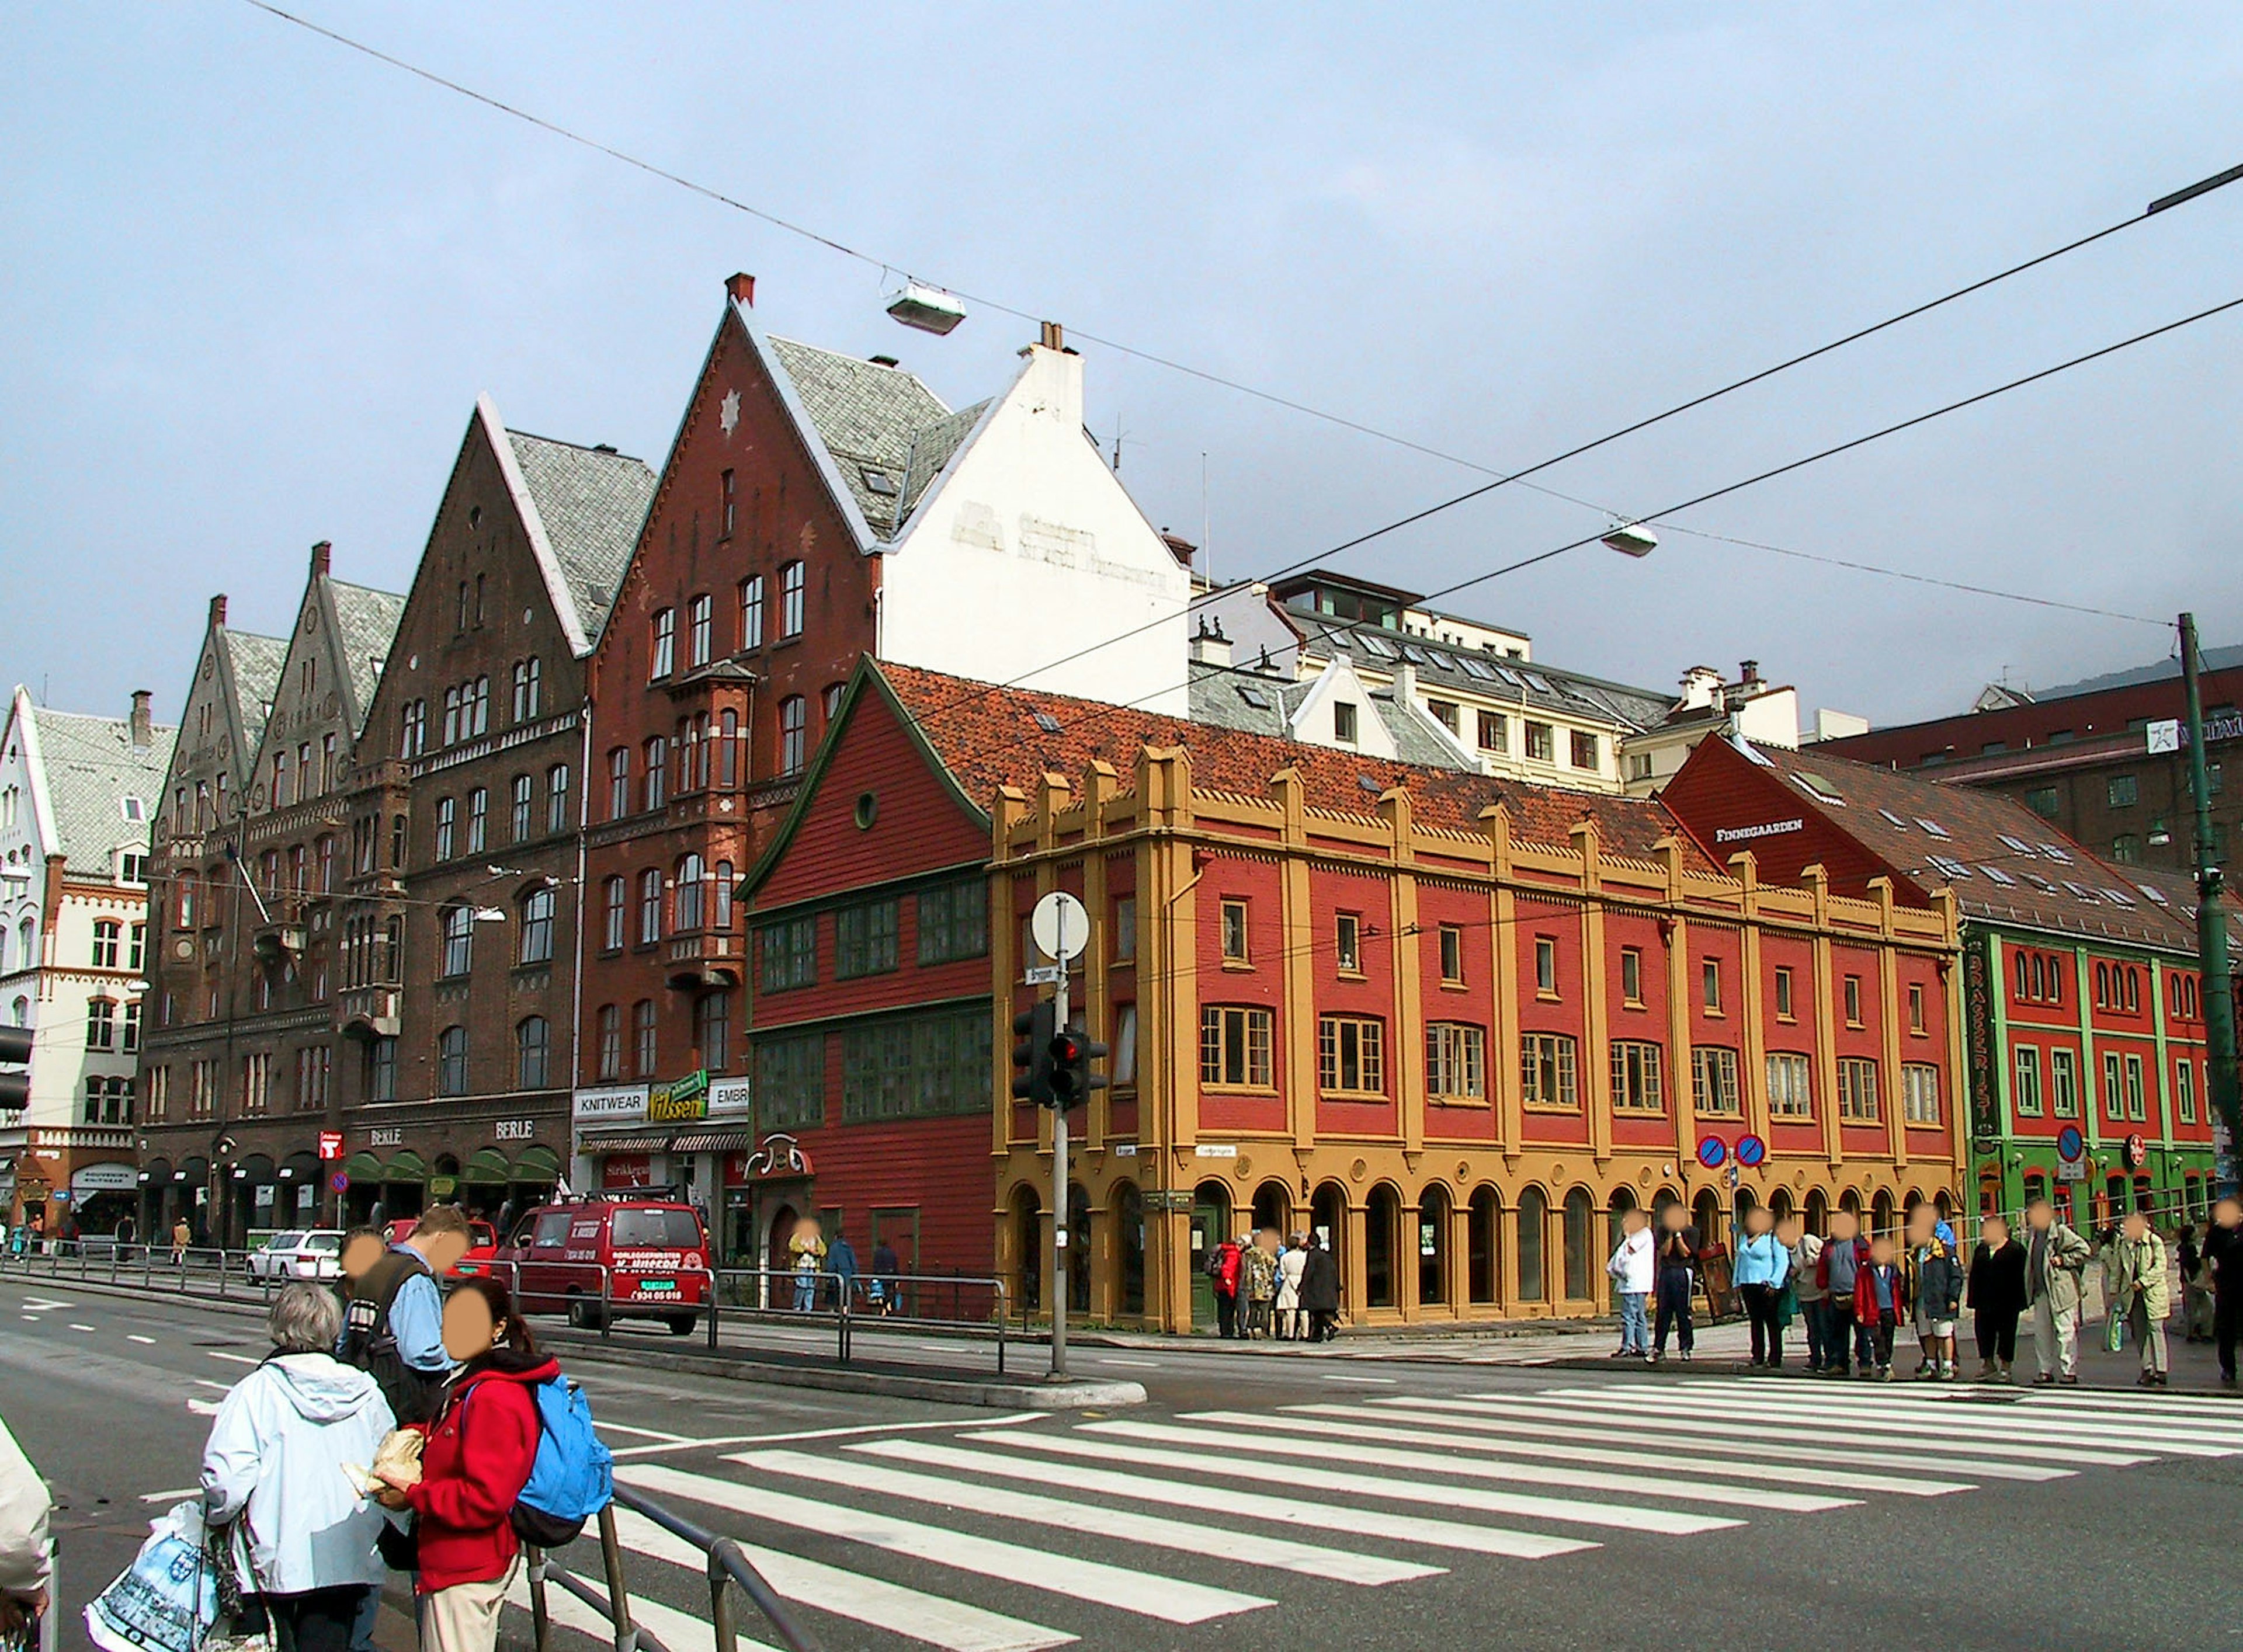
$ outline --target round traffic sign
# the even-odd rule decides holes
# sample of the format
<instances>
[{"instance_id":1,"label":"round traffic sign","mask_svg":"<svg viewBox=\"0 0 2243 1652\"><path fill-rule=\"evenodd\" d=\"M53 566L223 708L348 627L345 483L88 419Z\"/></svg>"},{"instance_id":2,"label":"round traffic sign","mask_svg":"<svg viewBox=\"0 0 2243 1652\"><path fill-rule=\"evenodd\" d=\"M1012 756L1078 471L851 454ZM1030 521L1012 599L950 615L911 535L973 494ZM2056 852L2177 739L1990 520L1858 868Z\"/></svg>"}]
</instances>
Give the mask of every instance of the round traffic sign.
<instances>
[{"instance_id":1,"label":"round traffic sign","mask_svg":"<svg viewBox=\"0 0 2243 1652\"><path fill-rule=\"evenodd\" d=\"M2124 1142L2125 1158L2129 1168L2139 1169L2146 1162L2147 1144L2145 1137L2139 1132L2127 1134Z\"/></svg>"},{"instance_id":2,"label":"round traffic sign","mask_svg":"<svg viewBox=\"0 0 2243 1652\"><path fill-rule=\"evenodd\" d=\"M1755 1134L1748 1133L1740 1138L1735 1148L1735 1156L1738 1161L1746 1167L1758 1167L1765 1159L1767 1150L1765 1141Z\"/></svg>"},{"instance_id":3,"label":"round traffic sign","mask_svg":"<svg viewBox=\"0 0 2243 1652\"><path fill-rule=\"evenodd\" d=\"M1719 1137L1709 1134L1701 1138L1696 1147L1696 1157L1701 1164L1708 1170L1718 1169L1728 1158L1728 1146Z\"/></svg>"},{"instance_id":4,"label":"round traffic sign","mask_svg":"<svg viewBox=\"0 0 2243 1652\"><path fill-rule=\"evenodd\" d=\"M332 1192L340 1193L347 1190L349 1184L349 1177L344 1172L339 1170L331 1174L328 1179L328 1186Z\"/></svg>"},{"instance_id":5,"label":"round traffic sign","mask_svg":"<svg viewBox=\"0 0 2243 1652\"><path fill-rule=\"evenodd\" d=\"M2084 1155L2085 1143L2082 1132L2077 1125L2066 1125L2059 1131L2057 1139L2057 1150L2060 1158L2068 1163L2076 1162Z\"/></svg>"},{"instance_id":6,"label":"round traffic sign","mask_svg":"<svg viewBox=\"0 0 2243 1652\"><path fill-rule=\"evenodd\" d=\"M1088 912L1081 900L1066 891L1055 891L1040 898L1031 914L1031 934L1035 944L1047 957L1056 963L1066 963L1081 953L1088 944L1089 930Z\"/></svg>"}]
</instances>

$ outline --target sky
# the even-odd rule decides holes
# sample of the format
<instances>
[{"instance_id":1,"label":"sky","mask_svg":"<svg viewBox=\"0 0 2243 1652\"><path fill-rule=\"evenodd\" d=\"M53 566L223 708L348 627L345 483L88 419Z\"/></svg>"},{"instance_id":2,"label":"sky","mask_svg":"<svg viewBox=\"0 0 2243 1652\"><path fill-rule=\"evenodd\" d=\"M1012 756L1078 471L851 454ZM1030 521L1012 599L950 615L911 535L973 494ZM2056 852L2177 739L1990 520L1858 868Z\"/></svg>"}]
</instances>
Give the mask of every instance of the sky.
<instances>
[{"instance_id":1,"label":"sky","mask_svg":"<svg viewBox=\"0 0 2243 1652\"><path fill-rule=\"evenodd\" d=\"M311 542L331 539L339 577L405 590L478 392L515 427L662 460L721 310L725 276L751 271L767 329L852 353L893 353L954 406L1000 390L1034 326L978 302L947 339L900 329L882 309L902 272L1066 326L1086 360L1090 422L1152 519L1197 541L1223 580L1292 564L1485 480L1481 473L1089 342L1106 339L1485 467L1521 467L2096 229L2243 159L2243 10L2232 6L1640 4L1046 8L995 5L301 4L302 15L865 252L885 272L496 113L232 0L7 4L0 106L0 671L62 708L120 710L140 686L176 717L212 592L245 630L292 623ZM1651 687L1748 657L1816 705L1896 722L1964 708L1984 682L2046 686L2166 656L2177 610L2193 608L2208 644L2242 641L2240 310L1675 517L1642 562L1593 546L1463 593L1445 605L1526 631L1540 660ZM1333 567L1430 591L1631 519L2242 294L2240 183L1943 310L1537 476L1580 504L1511 487L1332 559ZM1733 543L1737 539L2107 611L2085 614L1876 576Z\"/></svg>"}]
</instances>

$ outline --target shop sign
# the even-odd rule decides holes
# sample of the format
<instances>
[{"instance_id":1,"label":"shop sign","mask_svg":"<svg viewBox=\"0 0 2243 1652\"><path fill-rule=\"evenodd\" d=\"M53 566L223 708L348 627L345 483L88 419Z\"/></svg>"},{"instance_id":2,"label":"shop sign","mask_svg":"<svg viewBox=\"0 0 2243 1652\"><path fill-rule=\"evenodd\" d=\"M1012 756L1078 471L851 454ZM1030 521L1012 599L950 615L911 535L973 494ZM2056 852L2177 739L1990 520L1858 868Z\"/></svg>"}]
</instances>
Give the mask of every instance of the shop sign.
<instances>
[{"instance_id":1,"label":"shop sign","mask_svg":"<svg viewBox=\"0 0 2243 1652\"><path fill-rule=\"evenodd\" d=\"M1974 946L1963 953L1966 1079L1973 1138L1997 1139L2001 1134L2001 1114L1995 1081L1993 1013L1989 965L1984 950Z\"/></svg>"},{"instance_id":2,"label":"shop sign","mask_svg":"<svg viewBox=\"0 0 2243 1652\"><path fill-rule=\"evenodd\" d=\"M343 1132L339 1131L322 1131L318 1135L318 1158L324 1162L338 1161L344 1157L345 1139Z\"/></svg>"},{"instance_id":3,"label":"shop sign","mask_svg":"<svg viewBox=\"0 0 2243 1652\"><path fill-rule=\"evenodd\" d=\"M1714 836L1717 844L1749 841L1803 831L1803 817L1793 817L1739 827L1717 829Z\"/></svg>"},{"instance_id":4,"label":"shop sign","mask_svg":"<svg viewBox=\"0 0 2243 1652\"><path fill-rule=\"evenodd\" d=\"M495 1140L501 1142L528 1142L535 1138L535 1121L528 1118L499 1120L495 1125L494 1133Z\"/></svg>"},{"instance_id":5,"label":"shop sign","mask_svg":"<svg viewBox=\"0 0 2243 1652\"><path fill-rule=\"evenodd\" d=\"M427 1189L429 1199L438 1201L448 1201L456 1194L458 1184L456 1178L450 1176L431 1176L427 1181Z\"/></svg>"},{"instance_id":6,"label":"shop sign","mask_svg":"<svg viewBox=\"0 0 2243 1652\"><path fill-rule=\"evenodd\" d=\"M651 1158L646 1153L610 1154L601 1160L601 1185L607 1187L635 1187L649 1185L651 1181Z\"/></svg>"},{"instance_id":7,"label":"shop sign","mask_svg":"<svg viewBox=\"0 0 2243 1652\"><path fill-rule=\"evenodd\" d=\"M752 1110L751 1083L747 1077L711 1080L708 1086L706 1116L710 1118L742 1118L749 1116Z\"/></svg>"},{"instance_id":8,"label":"shop sign","mask_svg":"<svg viewBox=\"0 0 2243 1652\"><path fill-rule=\"evenodd\" d=\"M748 1157L744 1168L748 1179L798 1176L808 1176L813 1173L811 1158L791 1135L775 1133L766 1137L761 1145Z\"/></svg>"},{"instance_id":9,"label":"shop sign","mask_svg":"<svg viewBox=\"0 0 2243 1652\"><path fill-rule=\"evenodd\" d=\"M115 1163L102 1163L81 1166L72 1173L71 1189L81 1196L107 1192L136 1191L138 1185L138 1173L133 1166Z\"/></svg>"},{"instance_id":10,"label":"shop sign","mask_svg":"<svg viewBox=\"0 0 2243 1652\"><path fill-rule=\"evenodd\" d=\"M370 1146L376 1148L401 1146L402 1143L402 1128L398 1126L372 1128L368 1132Z\"/></svg>"},{"instance_id":11,"label":"shop sign","mask_svg":"<svg viewBox=\"0 0 2243 1652\"><path fill-rule=\"evenodd\" d=\"M686 1122L700 1120L707 1116L709 1077L705 1068L671 1081L652 1086L648 1095L646 1118L651 1122Z\"/></svg>"},{"instance_id":12,"label":"shop sign","mask_svg":"<svg viewBox=\"0 0 2243 1652\"><path fill-rule=\"evenodd\" d=\"M572 1112L576 1121L629 1122L646 1119L650 1091L645 1084L582 1089L574 1091Z\"/></svg>"}]
</instances>

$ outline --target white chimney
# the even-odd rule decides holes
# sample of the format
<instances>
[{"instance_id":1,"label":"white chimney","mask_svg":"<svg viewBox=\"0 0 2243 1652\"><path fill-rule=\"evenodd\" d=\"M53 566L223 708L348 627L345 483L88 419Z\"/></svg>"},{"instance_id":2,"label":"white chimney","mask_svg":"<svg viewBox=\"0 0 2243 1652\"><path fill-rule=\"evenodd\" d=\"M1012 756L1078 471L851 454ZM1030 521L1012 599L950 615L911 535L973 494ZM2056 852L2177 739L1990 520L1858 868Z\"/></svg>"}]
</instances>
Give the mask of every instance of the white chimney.
<instances>
[{"instance_id":1,"label":"white chimney","mask_svg":"<svg viewBox=\"0 0 2243 1652\"><path fill-rule=\"evenodd\" d=\"M1210 624L1203 619L1191 642L1191 659L1196 662L1228 668L1233 665L1233 649L1231 642L1223 634L1219 621Z\"/></svg>"}]
</instances>

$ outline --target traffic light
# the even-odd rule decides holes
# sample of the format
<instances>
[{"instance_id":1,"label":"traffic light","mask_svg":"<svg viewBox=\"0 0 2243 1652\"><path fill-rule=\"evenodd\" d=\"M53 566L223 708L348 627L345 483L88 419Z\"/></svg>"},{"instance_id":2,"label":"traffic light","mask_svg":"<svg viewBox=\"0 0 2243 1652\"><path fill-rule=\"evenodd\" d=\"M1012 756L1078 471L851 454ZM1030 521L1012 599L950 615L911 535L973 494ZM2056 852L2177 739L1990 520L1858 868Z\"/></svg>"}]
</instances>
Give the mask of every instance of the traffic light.
<instances>
[{"instance_id":1,"label":"traffic light","mask_svg":"<svg viewBox=\"0 0 2243 1652\"><path fill-rule=\"evenodd\" d=\"M1019 1042L1012 1053L1015 1074L1011 1089L1014 1098L1043 1106L1052 1105L1054 1089L1052 1055L1055 1022L1054 1004L1049 999L1041 999L1013 1019L1013 1031Z\"/></svg>"},{"instance_id":2,"label":"traffic light","mask_svg":"<svg viewBox=\"0 0 2243 1652\"><path fill-rule=\"evenodd\" d=\"M0 1027L0 1065L27 1067L31 1059L33 1033L30 1029L20 1027ZM0 1112L17 1112L27 1108L29 1101L29 1071L0 1071Z\"/></svg>"},{"instance_id":3,"label":"traffic light","mask_svg":"<svg viewBox=\"0 0 2243 1652\"><path fill-rule=\"evenodd\" d=\"M1107 1085L1107 1077L1092 1071L1092 1064L1108 1056L1108 1046L1088 1038L1086 1034L1071 1029L1056 1033L1049 1043L1051 1105L1064 1111L1085 1101L1091 1091Z\"/></svg>"}]
</instances>

